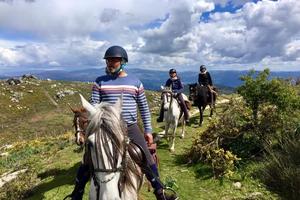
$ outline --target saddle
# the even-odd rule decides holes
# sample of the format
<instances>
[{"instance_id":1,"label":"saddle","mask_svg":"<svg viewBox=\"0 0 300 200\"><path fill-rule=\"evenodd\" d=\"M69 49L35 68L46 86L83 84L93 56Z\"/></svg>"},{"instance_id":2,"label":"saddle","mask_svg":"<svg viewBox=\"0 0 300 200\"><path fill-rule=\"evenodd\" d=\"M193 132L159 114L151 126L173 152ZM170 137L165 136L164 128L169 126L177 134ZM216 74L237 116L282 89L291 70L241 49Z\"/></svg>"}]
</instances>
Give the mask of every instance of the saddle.
<instances>
[{"instance_id":1,"label":"saddle","mask_svg":"<svg viewBox=\"0 0 300 200\"><path fill-rule=\"evenodd\" d=\"M139 145L131 141L130 142L128 145L128 152L130 156L133 160L136 163L140 166L144 163L146 162L146 156L142 147Z\"/></svg>"},{"instance_id":2,"label":"saddle","mask_svg":"<svg viewBox=\"0 0 300 200\"><path fill-rule=\"evenodd\" d=\"M192 106L192 105L187 96L183 93L181 93L185 104L188 110L191 110ZM178 102L180 103L179 99L176 97L175 97Z\"/></svg>"}]
</instances>

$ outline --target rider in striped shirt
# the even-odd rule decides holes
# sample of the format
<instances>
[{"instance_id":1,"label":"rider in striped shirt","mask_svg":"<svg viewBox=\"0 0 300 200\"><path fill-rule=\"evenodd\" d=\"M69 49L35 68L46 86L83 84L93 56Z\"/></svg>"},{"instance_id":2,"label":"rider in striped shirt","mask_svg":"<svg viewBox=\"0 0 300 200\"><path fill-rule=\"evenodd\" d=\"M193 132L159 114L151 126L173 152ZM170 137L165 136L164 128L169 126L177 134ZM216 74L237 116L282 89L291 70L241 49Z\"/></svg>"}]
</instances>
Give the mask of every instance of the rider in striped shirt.
<instances>
[{"instance_id":1,"label":"rider in striped shirt","mask_svg":"<svg viewBox=\"0 0 300 200\"><path fill-rule=\"evenodd\" d=\"M106 61L106 75L97 78L92 88L91 104L97 104L103 102L115 103L119 97L122 97L122 117L127 125L128 136L133 143L138 144L143 150L145 154L146 160L140 167L152 185L157 200L177 200L178 198L175 194L169 195L164 192L164 186L160 180L157 167L147 147L153 143L151 120L148 104L146 99L143 85L139 79L132 75L125 73L124 67L128 61L128 57L126 52L121 46L113 46L108 48L105 54L104 58ZM85 185L89 179L89 175L86 173L90 167L83 163L78 169L75 188L72 194L72 200L82 199ZM142 134L137 124L137 106L140 112L144 126L144 133Z\"/></svg>"},{"instance_id":2,"label":"rider in striped shirt","mask_svg":"<svg viewBox=\"0 0 300 200\"><path fill-rule=\"evenodd\" d=\"M151 119L149 109L144 91L143 83L133 75L127 74L124 76L120 76L117 78L113 76L109 75L105 75L97 78L94 85L92 89L91 104L96 104L102 102L108 102L114 104L122 94L123 97L122 114L123 119L126 123L129 126L137 123L137 106L138 106L142 119L144 126L144 134L152 134Z\"/></svg>"}]
</instances>

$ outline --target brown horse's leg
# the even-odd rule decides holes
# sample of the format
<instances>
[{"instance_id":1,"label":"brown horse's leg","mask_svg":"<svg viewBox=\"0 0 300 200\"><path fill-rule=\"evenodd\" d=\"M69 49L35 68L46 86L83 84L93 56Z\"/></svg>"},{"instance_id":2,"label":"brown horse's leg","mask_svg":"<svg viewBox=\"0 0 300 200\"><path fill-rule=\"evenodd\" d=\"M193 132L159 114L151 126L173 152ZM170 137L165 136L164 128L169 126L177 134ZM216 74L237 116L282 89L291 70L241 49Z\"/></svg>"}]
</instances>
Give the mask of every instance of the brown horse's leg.
<instances>
[{"instance_id":1,"label":"brown horse's leg","mask_svg":"<svg viewBox=\"0 0 300 200\"><path fill-rule=\"evenodd\" d=\"M214 105L212 104L210 104L210 117L212 117L214 108Z\"/></svg>"},{"instance_id":2,"label":"brown horse's leg","mask_svg":"<svg viewBox=\"0 0 300 200\"><path fill-rule=\"evenodd\" d=\"M203 114L204 108L203 110L201 106L199 107L200 117L199 126L202 126L203 118Z\"/></svg>"}]
</instances>

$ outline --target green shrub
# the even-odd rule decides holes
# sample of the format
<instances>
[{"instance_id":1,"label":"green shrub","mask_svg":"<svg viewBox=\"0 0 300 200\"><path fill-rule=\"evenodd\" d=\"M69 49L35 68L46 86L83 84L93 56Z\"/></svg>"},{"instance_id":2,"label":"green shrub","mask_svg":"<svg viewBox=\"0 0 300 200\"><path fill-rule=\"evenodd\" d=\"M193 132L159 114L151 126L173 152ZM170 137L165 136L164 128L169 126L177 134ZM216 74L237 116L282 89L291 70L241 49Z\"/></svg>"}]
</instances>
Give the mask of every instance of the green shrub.
<instances>
[{"instance_id":1,"label":"green shrub","mask_svg":"<svg viewBox=\"0 0 300 200\"><path fill-rule=\"evenodd\" d=\"M257 75L253 70L247 75L241 78L245 83L238 88L238 93L243 97L240 99L233 99L225 106L216 120L211 123L208 127L194 142L188 153L188 155L193 163L203 162L210 164L214 172L215 177L221 177L232 173L234 166L240 158L244 160L255 158L263 155L267 143L274 145L280 142L277 136L283 134L283 136L288 132L295 129L300 118L299 106L300 99L296 88L291 86L286 82L282 80L276 79L271 80L268 78L270 71L267 69ZM224 157L228 151L233 156L229 159Z\"/></svg>"},{"instance_id":2,"label":"green shrub","mask_svg":"<svg viewBox=\"0 0 300 200\"><path fill-rule=\"evenodd\" d=\"M276 148L274 148L274 145L269 144L267 148L267 161L264 167L260 172L260 177L263 182L272 190L277 193L285 199L294 200L299 199L300 193L300 131L300 127L295 133L287 132L284 134L280 135L277 141Z\"/></svg>"},{"instance_id":3,"label":"green shrub","mask_svg":"<svg viewBox=\"0 0 300 200\"><path fill-rule=\"evenodd\" d=\"M241 80L245 82L237 90L239 94L243 97L249 107L252 111L254 122L258 116L259 109L263 104L267 103L271 105L276 106L280 112L285 111L296 109L295 108L299 110L300 102L296 88L291 85L286 81L279 79L269 79L270 72L269 68L257 74L253 69L245 76L241 76Z\"/></svg>"}]
</instances>

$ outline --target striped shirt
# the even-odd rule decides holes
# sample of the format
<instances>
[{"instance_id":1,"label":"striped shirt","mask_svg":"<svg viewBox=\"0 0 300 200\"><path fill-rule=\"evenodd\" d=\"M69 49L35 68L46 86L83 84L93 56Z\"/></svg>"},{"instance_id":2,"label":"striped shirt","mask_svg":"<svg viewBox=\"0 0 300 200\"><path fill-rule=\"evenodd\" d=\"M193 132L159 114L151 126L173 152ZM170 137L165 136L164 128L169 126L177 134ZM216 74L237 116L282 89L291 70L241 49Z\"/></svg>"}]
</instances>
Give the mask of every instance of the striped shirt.
<instances>
[{"instance_id":1,"label":"striped shirt","mask_svg":"<svg viewBox=\"0 0 300 200\"><path fill-rule=\"evenodd\" d=\"M144 125L145 133L152 133L151 118L149 109L145 94L143 85L140 80L133 76L128 74L126 77L118 77L116 78L112 76L108 75L101 76L96 79L92 89L91 104L96 104L102 102L108 102L114 104L123 93L122 116L125 122L129 125L137 123L137 108L138 106L142 119Z\"/></svg>"}]
</instances>

